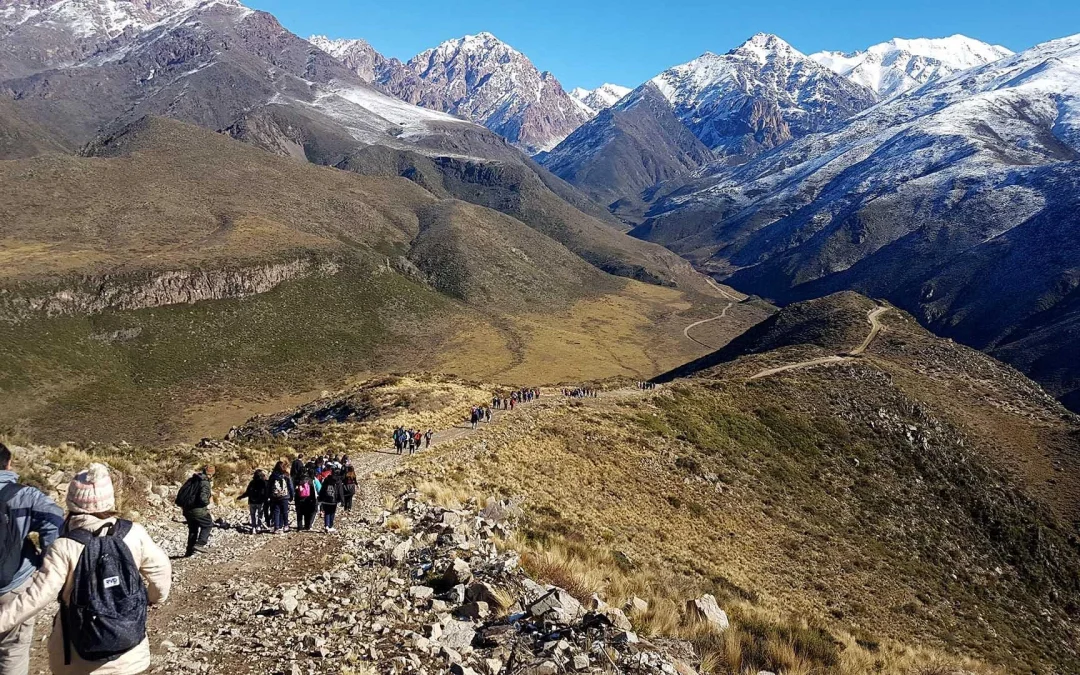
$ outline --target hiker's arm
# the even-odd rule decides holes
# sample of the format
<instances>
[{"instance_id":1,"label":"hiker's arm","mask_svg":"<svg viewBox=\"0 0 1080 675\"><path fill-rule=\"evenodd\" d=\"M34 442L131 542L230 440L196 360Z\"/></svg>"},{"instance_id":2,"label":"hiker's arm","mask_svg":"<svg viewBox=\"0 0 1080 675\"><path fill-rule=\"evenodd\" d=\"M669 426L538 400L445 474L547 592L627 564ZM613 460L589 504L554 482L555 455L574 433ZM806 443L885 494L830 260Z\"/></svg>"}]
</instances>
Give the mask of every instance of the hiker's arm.
<instances>
[{"instance_id":1,"label":"hiker's arm","mask_svg":"<svg viewBox=\"0 0 1080 675\"><path fill-rule=\"evenodd\" d=\"M38 533L42 550L47 551L57 539L64 522L64 513L62 509L44 494L35 489L34 500L30 515L30 530Z\"/></svg>"},{"instance_id":2,"label":"hiker's arm","mask_svg":"<svg viewBox=\"0 0 1080 675\"><path fill-rule=\"evenodd\" d=\"M68 546L50 548L49 552L45 557L41 568L35 572L29 585L12 600L0 608L0 633L5 633L22 624L42 611L59 596L67 580L69 565L67 552Z\"/></svg>"},{"instance_id":3,"label":"hiker's arm","mask_svg":"<svg viewBox=\"0 0 1080 675\"><path fill-rule=\"evenodd\" d=\"M148 533L141 526L137 525L142 549L142 560L140 566L140 572L147 582L148 600L152 605L164 602L170 594L172 579L172 569L169 557L150 537Z\"/></svg>"}]
</instances>

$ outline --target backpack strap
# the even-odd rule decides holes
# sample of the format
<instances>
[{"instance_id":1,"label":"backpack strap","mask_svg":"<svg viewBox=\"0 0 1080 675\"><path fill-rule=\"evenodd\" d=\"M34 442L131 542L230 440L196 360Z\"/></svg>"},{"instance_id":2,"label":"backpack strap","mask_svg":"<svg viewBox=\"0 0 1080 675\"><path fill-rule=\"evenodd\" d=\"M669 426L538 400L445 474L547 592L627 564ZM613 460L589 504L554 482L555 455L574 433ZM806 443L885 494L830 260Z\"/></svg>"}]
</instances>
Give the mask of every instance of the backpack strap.
<instances>
[{"instance_id":1,"label":"backpack strap","mask_svg":"<svg viewBox=\"0 0 1080 675\"><path fill-rule=\"evenodd\" d=\"M84 547L89 545L95 536L93 533L83 529L70 530L66 529L62 536L62 538L70 539L84 546Z\"/></svg>"},{"instance_id":2,"label":"backpack strap","mask_svg":"<svg viewBox=\"0 0 1080 675\"><path fill-rule=\"evenodd\" d=\"M0 490L0 503L7 504L15 495L17 493L22 490L24 486L18 483L10 483Z\"/></svg>"},{"instance_id":3,"label":"backpack strap","mask_svg":"<svg viewBox=\"0 0 1080 675\"><path fill-rule=\"evenodd\" d=\"M133 523L128 520L118 519L111 528L110 536L123 539L130 533Z\"/></svg>"}]
</instances>

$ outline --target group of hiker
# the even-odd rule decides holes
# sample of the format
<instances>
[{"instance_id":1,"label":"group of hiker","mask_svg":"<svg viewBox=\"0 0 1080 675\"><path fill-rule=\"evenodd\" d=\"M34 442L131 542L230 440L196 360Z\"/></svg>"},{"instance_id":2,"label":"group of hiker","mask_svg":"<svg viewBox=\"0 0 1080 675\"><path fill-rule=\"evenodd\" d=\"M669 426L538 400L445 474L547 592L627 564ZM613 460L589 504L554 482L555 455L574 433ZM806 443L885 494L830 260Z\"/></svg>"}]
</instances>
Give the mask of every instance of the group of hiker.
<instances>
[{"instance_id":1,"label":"group of hiker","mask_svg":"<svg viewBox=\"0 0 1080 675\"><path fill-rule=\"evenodd\" d=\"M637 383L637 389L644 391L656 389L658 385L654 382L648 381L641 381Z\"/></svg>"},{"instance_id":2,"label":"group of hiker","mask_svg":"<svg viewBox=\"0 0 1080 675\"><path fill-rule=\"evenodd\" d=\"M141 525L119 518L113 485L107 466L94 463L74 476L66 492L67 515L53 500L34 487L20 484L18 474L12 471L12 451L0 442L0 672L4 675L28 675L36 617L59 598L60 604L48 643L50 671L57 674L133 675L150 669L151 655L146 629L147 605L165 601L170 593L172 573L170 559Z\"/></svg>"},{"instance_id":3,"label":"group of hiker","mask_svg":"<svg viewBox=\"0 0 1080 675\"><path fill-rule=\"evenodd\" d=\"M563 393L564 397L577 399L586 398L596 398L598 395L598 390L586 387L578 387L574 388L564 388Z\"/></svg>"},{"instance_id":4,"label":"group of hiker","mask_svg":"<svg viewBox=\"0 0 1080 675\"><path fill-rule=\"evenodd\" d=\"M423 448L430 448L431 442L434 435L433 430L429 429L425 432L415 429L409 429L399 426L393 431L393 439L396 452L400 455L407 450L410 455Z\"/></svg>"},{"instance_id":5,"label":"group of hiker","mask_svg":"<svg viewBox=\"0 0 1080 675\"><path fill-rule=\"evenodd\" d=\"M335 526L339 507L348 512L352 510L359 484L355 470L348 456L333 458L321 456L306 461L301 452L288 466L285 461L278 461L268 476L263 470L257 470L245 490L237 499L247 499L249 506L249 529L251 534L265 533L284 534L292 530L290 518L290 507L296 508L296 531L311 531L317 516L321 511L324 531L328 533L336 532Z\"/></svg>"}]
</instances>

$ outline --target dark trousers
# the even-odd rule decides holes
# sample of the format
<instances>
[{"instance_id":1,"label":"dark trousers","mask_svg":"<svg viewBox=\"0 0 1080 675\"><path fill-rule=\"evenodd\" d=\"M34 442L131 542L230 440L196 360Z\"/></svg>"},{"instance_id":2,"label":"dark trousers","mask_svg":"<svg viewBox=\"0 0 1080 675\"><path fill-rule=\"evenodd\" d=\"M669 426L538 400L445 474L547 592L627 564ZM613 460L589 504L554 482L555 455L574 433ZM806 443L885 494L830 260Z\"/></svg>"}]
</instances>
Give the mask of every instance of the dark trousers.
<instances>
[{"instance_id":1,"label":"dark trousers","mask_svg":"<svg viewBox=\"0 0 1080 675\"><path fill-rule=\"evenodd\" d=\"M343 506L346 511L351 511L353 504L354 498L354 494L346 493L343 496Z\"/></svg>"},{"instance_id":2,"label":"dark trousers","mask_svg":"<svg viewBox=\"0 0 1080 675\"><path fill-rule=\"evenodd\" d=\"M189 556L194 555L196 546L204 546L208 545L213 526L213 522L207 509L192 509L184 512L184 516L188 526L188 537L185 555Z\"/></svg>"},{"instance_id":3,"label":"dark trousers","mask_svg":"<svg viewBox=\"0 0 1080 675\"><path fill-rule=\"evenodd\" d=\"M333 528L335 521L338 505L336 504L323 504L322 507L324 518L324 526L327 528Z\"/></svg>"},{"instance_id":4,"label":"dark trousers","mask_svg":"<svg viewBox=\"0 0 1080 675\"><path fill-rule=\"evenodd\" d=\"M289 526L289 501L286 499L279 499L271 502L272 519L274 530L281 530Z\"/></svg>"},{"instance_id":5,"label":"dark trousers","mask_svg":"<svg viewBox=\"0 0 1080 675\"><path fill-rule=\"evenodd\" d=\"M298 503L296 508L297 512L297 530L310 530L312 526L318 507L316 503L308 504L302 503Z\"/></svg>"}]
</instances>

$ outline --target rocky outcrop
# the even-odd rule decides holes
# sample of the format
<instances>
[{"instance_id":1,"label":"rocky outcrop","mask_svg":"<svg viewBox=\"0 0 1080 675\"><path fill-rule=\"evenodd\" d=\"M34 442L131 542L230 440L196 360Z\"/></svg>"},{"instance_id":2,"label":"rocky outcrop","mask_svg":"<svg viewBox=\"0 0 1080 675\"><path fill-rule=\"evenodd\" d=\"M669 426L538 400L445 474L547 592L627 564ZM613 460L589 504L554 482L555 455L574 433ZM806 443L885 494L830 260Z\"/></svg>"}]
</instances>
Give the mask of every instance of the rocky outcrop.
<instances>
[{"instance_id":1,"label":"rocky outcrop","mask_svg":"<svg viewBox=\"0 0 1080 675\"><path fill-rule=\"evenodd\" d=\"M33 316L49 317L96 314L109 310L135 310L172 305L245 297L268 292L283 283L318 275L333 276L339 271L338 265L331 261L318 262L306 258L245 268L206 270L202 269L178 270L129 276L113 275L85 278L78 283L45 290L36 290L17 287L0 289L0 321L17 322Z\"/></svg>"}]
</instances>

